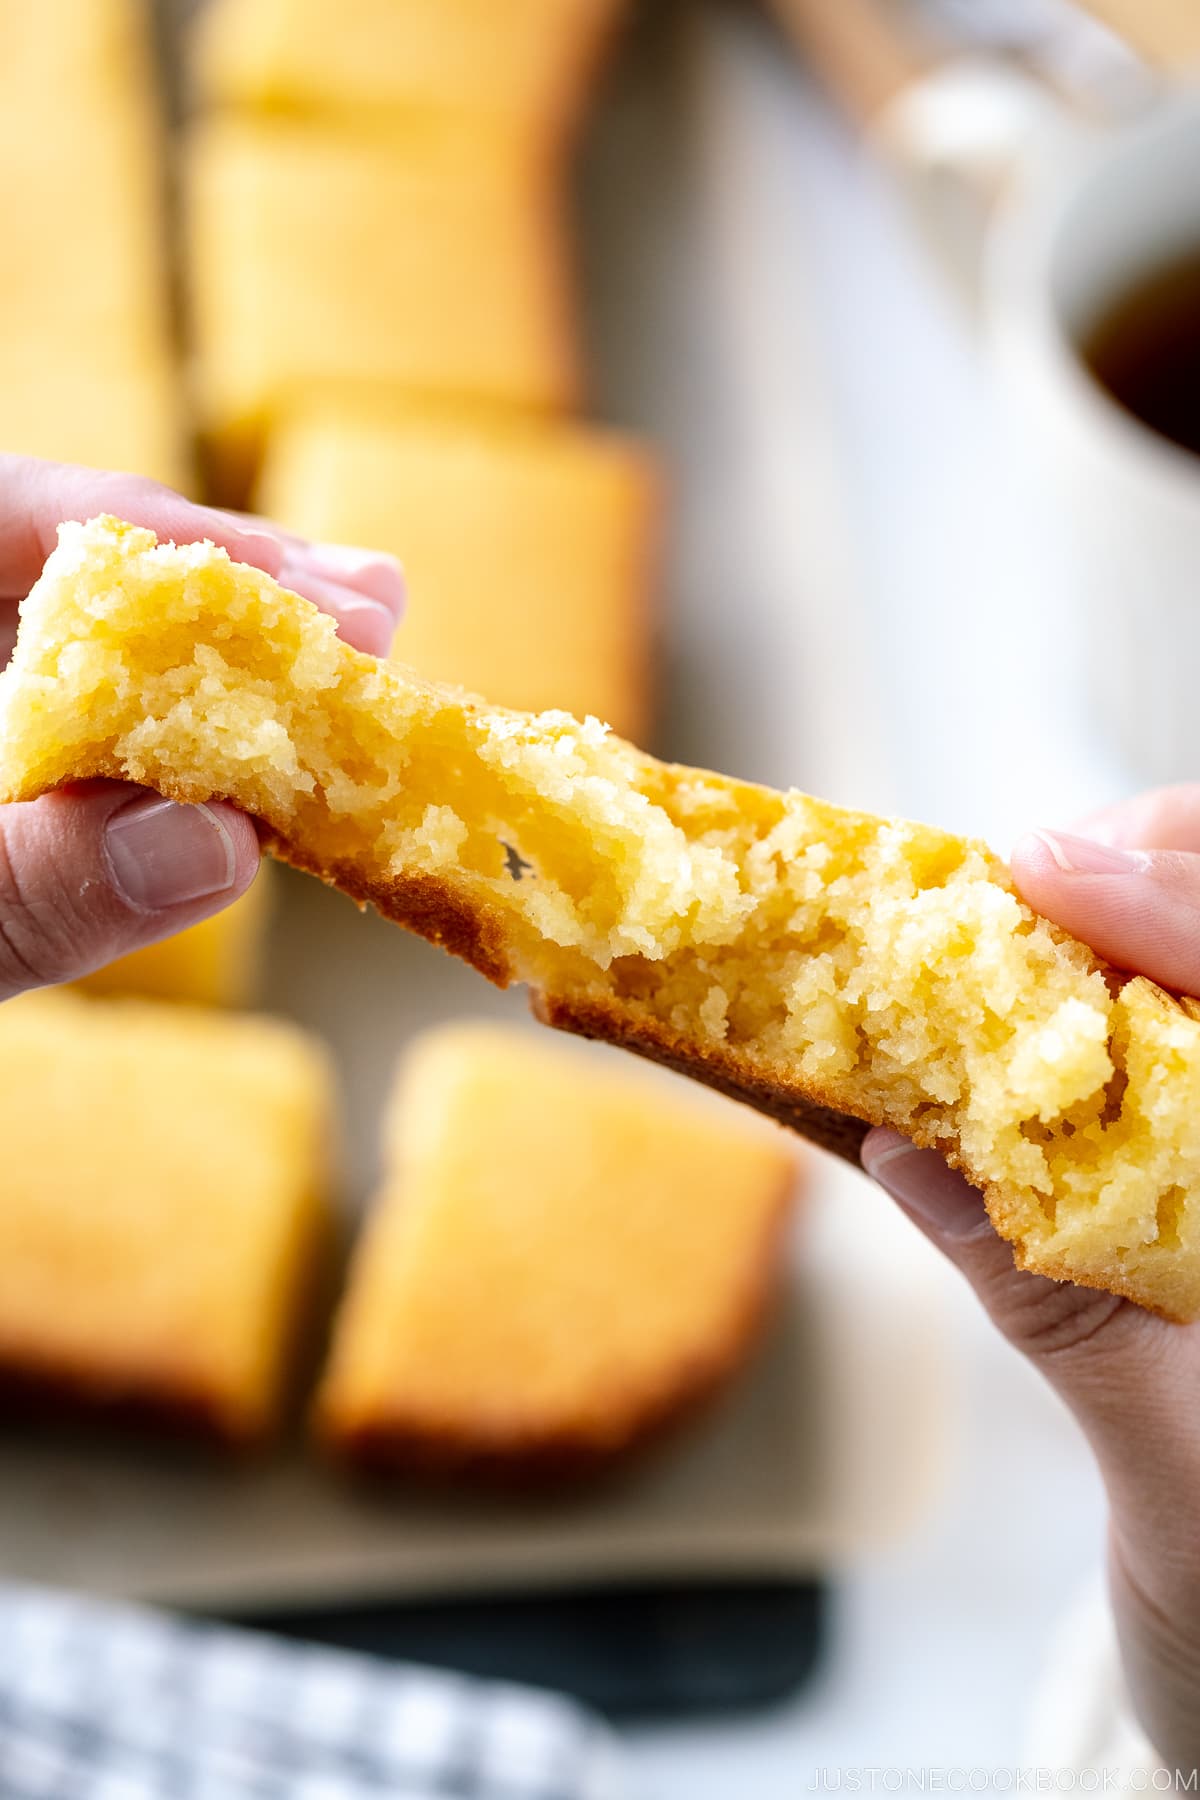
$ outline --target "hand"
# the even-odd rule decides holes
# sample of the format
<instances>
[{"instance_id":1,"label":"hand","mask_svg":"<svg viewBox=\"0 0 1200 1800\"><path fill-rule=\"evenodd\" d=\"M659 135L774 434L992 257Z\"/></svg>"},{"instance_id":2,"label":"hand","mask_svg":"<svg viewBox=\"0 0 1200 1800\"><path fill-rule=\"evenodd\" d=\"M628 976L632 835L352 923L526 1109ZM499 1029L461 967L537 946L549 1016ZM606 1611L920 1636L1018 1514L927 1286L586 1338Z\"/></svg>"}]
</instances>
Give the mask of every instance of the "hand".
<instances>
[{"instance_id":1,"label":"hand","mask_svg":"<svg viewBox=\"0 0 1200 1800\"><path fill-rule=\"evenodd\" d=\"M0 807L0 1001L31 987L73 979L222 909L247 889L258 869L259 849L253 822L223 803L179 806L126 783L94 782L59 791L30 803ZM400 570L391 558L341 546L313 545L261 522L195 506L170 490L141 478L0 455L0 666L8 659L15 634L18 602L33 584L55 542L58 523L109 512L181 544L209 538L233 556L268 573L333 615L345 640L368 653L386 653L404 601Z\"/></svg>"},{"instance_id":2,"label":"hand","mask_svg":"<svg viewBox=\"0 0 1200 1800\"><path fill-rule=\"evenodd\" d=\"M1127 1680L1143 1726L1167 1765L1190 1773L1200 1762L1200 1325L1175 1326L1116 1297L1022 1272L988 1221L981 1196L931 1152L917 1150L892 1131L875 1130L864 1140L863 1165L968 1279L998 1328L1049 1379L1079 1420L1099 1463L1110 1506L1110 1583ZM1200 785L1159 790L1098 815L1081 828L1085 836L1041 832L1022 841L1012 859L1013 877L1024 899L1115 964L1187 994L1200 994Z\"/></svg>"}]
</instances>

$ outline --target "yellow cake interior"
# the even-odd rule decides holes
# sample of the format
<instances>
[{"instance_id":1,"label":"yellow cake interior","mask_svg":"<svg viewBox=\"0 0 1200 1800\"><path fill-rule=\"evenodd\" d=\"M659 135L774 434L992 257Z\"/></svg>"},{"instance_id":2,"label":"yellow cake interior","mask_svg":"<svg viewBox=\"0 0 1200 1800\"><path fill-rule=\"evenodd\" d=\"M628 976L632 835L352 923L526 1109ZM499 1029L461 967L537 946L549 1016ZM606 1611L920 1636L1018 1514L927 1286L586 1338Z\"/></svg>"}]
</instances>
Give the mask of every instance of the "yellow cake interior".
<instances>
[{"instance_id":1,"label":"yellow cake interior","mask_svg":"<svg viewBox=\"0 0 1200 1800\"><path fill-rule=\"evenodd\" d=\"M273 1425L326 1209L332 1115L331 1076L324 1055L306 1034L283 1023L139 1001L98 1001L58 991L25 996L0 1007L0 1141L5 1147L0 1199L0 1385L10 1376L45 1382L81 1399L130 1402L243 1443L257 1440Z\"/></svg>"},{"instance_id":2,"label":"yellow cake interior","mask_svg":"<svg viewBox=\"0 0 1200 1800\"><path fill-rule=\"evenodd\" d=\"M350 1450L366 1441L382 1455L448 1463L487 1457L563 1457L616 1450L662 1421L740 1360L773 1275L775 1247L795 1173L794 1140L745 1111L665 1077L512 1028L460 1023L428 1033L414 1044L401 1068L386 1124L385 1179L354 1261L317 1407L322 1432Z\"/></svg>"},{"instance_id":3,"label":"yellow cake interior","mask_svg":"<svg viewBox=\"0 0 1200 1800\"><path fill-rule=\"evenodd\" d=\"M726 1057L761 1086L799 1084L831 1105L946 1146L990 1193L993 1215L1026 1260L1051 1272L1120 1287L1174 1313L1200 1311L1200 1023L1145 980L1111 981L1090 951L1021 905L1002 866L981 844L653 760L588 720L502 713L348 649L317 610L208 546L157 546L148 532L101 521L63 527L59 547L25 609L13 665L0 682L0 767L8 797L29 797L72 776L117 773L195 800L223 793L263 819L306 859L380 894L417 876L489 928L500 978L515 976L550 994L615 1001L635 1027L679 1033L697 1052Z\"/></svg>"}]
</instances>

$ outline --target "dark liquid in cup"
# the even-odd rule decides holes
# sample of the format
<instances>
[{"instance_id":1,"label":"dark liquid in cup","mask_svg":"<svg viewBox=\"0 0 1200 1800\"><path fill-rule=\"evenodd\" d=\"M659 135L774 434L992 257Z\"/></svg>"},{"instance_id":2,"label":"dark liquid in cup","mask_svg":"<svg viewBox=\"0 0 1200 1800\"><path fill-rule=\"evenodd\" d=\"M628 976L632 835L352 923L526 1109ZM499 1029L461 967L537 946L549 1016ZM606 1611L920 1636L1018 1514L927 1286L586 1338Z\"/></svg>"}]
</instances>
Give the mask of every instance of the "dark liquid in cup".
<instances>
[{"instance_id":1,"label":"dark liquid in cup","mask_svg":"<svg viewBox=\"0 0 1200 1800\"><path fill-rule=\"evenodd\" d=\"M1200 249L1142 279L1125 293L1101 316L1082 346L1082 355L1093 376L1117 402L1151 429L1184 448L1200 456Z\"/></svg>"}]
</instances>

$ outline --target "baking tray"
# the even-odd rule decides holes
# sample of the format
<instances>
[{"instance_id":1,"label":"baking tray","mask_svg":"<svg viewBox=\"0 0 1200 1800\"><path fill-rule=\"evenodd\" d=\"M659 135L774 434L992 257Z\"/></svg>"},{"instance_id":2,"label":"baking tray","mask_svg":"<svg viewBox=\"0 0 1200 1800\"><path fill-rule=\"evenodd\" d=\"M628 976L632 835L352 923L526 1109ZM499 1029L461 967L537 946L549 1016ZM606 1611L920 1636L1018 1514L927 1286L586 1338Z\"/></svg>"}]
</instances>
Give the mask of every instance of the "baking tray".
<instances>
[{"instance_id":1,"label":"baking tray","mask_svg":"<svg viewBox=\"0 0 1200 1800\"><path fill-rule=\"evenodd\" d=\"M432 1596L548 1591L618 1583L797 1578L857 1556L909 1527L944 1471L953 1408L942 1344L942 1275L918 1235L854 1171L814 1155L784 1303L757 1360L710 1416L619 1479L556 1498L516 1500L404 1487L385 1493L353 1487L322 1468L298 1440L264 1463L230 1470L179 1450L25 1428L0 1440L0 1573L133 1597L241 1612ZM877 804L886 801L885 765L871 737L870 655L857 610L817 337L810 317L800 209L785 174L790 83L747 16L717 5L645 8L602 107L581 179L581 266L596 370L595 411L659 439L675 477L662 666L666 697L659 748L739 773ZM344 1089L346 1202L360 1206L375 1177L381 1104L398 1052L422 1025L457 1016L521 1017L522 996L492 991L473 973L311 881L280 873L267 1002L319 1030L334 1045Z\"/></svg>"},{"instance_id":2,"label":"baking tray","mask_svg":"<svg viewBox=\"0 0 1200 1800\"><path fill-rule=\"evenodd\" d=\"M622 1477L566 1494L526 1499L402 1486L386 1491L358 1487L323 1471L298 1442L262 1463L232 1470L186 1451L30 1426L0 1441L0 1573L106 1593L228 1610L563 1586L650 1578L778 1576L818 1571L884 1541L913 1521L944 1469L942 1358L927 1284L905 1228L883 1200L848 1172L821 1180L787 1300L759 1357L712 1415Z\"/></svg>"}]
</instances>

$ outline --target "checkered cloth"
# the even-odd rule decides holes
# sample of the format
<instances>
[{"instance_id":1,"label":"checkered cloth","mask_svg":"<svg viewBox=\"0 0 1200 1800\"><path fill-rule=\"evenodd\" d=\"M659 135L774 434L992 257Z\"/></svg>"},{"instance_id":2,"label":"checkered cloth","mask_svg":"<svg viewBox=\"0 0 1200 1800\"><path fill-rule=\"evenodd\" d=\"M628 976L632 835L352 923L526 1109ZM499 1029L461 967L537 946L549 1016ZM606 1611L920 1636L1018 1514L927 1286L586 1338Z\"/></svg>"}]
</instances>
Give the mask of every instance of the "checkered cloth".
<instances>
[{"instance_id":1,"label":"checkered cloth","mask_svg":"<svg viewBox=\"0 0 1200 1800\"><path fill-rule=\"evenodd\" d=\"M618 1800L612 1738L603 1726L570 1701L537 1691L466 1678L38 1589L0 1587L0 1800L380 1800Z\"/></svg>"}]
</instances>

